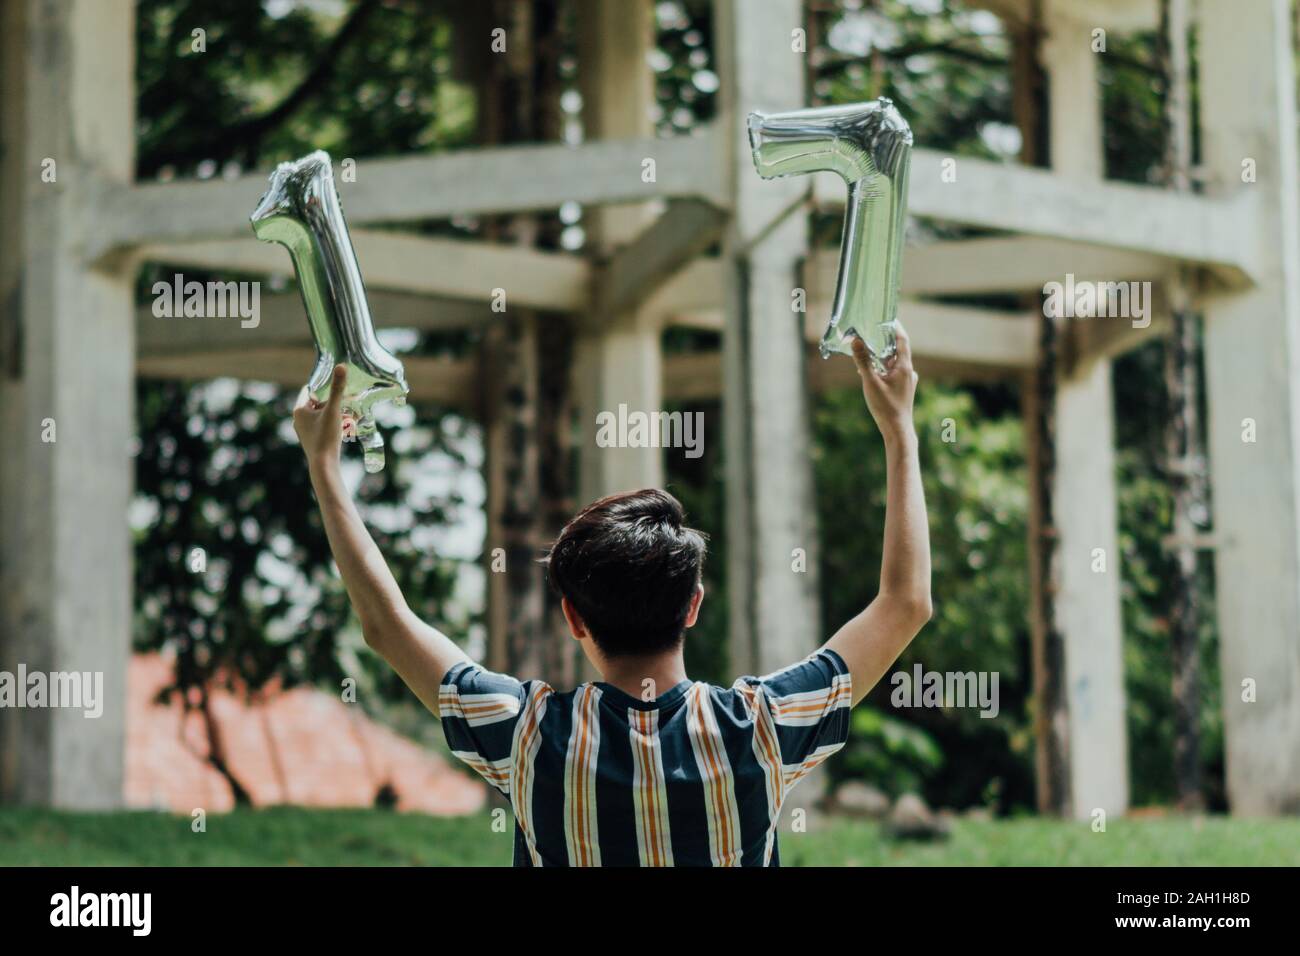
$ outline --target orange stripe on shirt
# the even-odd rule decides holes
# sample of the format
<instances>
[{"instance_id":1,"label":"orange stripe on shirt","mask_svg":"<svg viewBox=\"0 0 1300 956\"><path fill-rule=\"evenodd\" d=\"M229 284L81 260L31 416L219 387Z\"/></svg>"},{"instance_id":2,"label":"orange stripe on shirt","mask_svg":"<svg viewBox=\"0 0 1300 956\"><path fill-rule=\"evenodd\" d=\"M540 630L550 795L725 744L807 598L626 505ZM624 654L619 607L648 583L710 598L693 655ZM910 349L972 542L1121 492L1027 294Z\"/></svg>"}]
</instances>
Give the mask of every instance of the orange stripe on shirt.
<instances>
[{"instance_id":1,"label":"orange stripe on shirt","mask_svg":"<svg viewBox=\"0 0 1300 956\"><path fill-rule=\"evenodd\" d=\"M705 763L706 786L712 818L717 828L716 862L724 864L730 862L733 855L733 837L726 799L727 776L721 759L715 748L713 729L707 721L711 713L708 702L704 697L707 692L701 684L696 684L692 689L692 701L697 725L701 731L698 736L700 751Z\"/></svg>"}]
</instances>

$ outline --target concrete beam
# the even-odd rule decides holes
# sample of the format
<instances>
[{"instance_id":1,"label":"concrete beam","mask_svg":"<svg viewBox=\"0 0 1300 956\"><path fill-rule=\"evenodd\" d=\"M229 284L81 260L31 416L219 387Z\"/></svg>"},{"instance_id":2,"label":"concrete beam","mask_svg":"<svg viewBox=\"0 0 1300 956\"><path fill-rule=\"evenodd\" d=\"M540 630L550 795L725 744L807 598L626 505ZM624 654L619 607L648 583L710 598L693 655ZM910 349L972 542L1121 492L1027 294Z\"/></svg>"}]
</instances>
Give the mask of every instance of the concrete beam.
<instances>
[{"instance_id":1,"label":"concrete beam","mask_svg":"<svg viewBox=\"0 0 1300 956\"><path fill-rule=\"evenodd\" d=\"M308 345L260 345L233 351L139 356L135 370L141 378L190 381L197 382L224 377L275 384L295 391L306 382L315 360L315 349ZM475 415L478 409L480 371L475 360L444 357L403 356L402 360L410 388L409 401L425 402Z\"/></svg>"},{"instance_id":2,"label":"concrete beam","mask_svg":"<svg viewBox=\"0 0 1300 956\"><path fill-rule=\"evenodd\" d=\"M899 318L911 336L914 352L919 359L956 364L960 366L1000 368L1007 370L1032 367L1035 352L1036 334L1033 318L1020 313L903 300L899 308ZM818 321L813 333L819 340L822 322Z\"/></svg>"},{"instance_id":3,"label":"concrete beam","mask_svg":"<svg viewBox=\"0 0 1300 956\"><path fill-rule=\"evenodd\" d=\"M1089 24L1108 30L1123 31L1151 30L1158 25L1159 11L1157 0L1084 0L1075 4ZM970 0L969 6L988 10L1013 25L1026 25L1030 22L1033 0Z\"/></svg>"},{"instance_id":4,"label":"concrete beam","mask_svg":"<svg viewBox=\"0 0 1300 956\"><path fill-rule=\"evenodd\" d=\"M1063 282L1069 273L1078 281L1152 281L1157 313L1161 311L1163 285L1177 260L1056 239L1011 238L963 239L907 247L901 293L912 299L903 305L905 324L914 324L906 315L920 308L919 298L929 295L986 295L1040 291L1050 282ZM723 267L718 259L707 256L693 260L663 282L646 303L647 310L666 316L667 324L722 330ZM838 250L819 250L812 253L803 271L810 303L806 313L812 318L829 315L839 261ZM1073 326L1089 326L1078 338L1114 356L1145 341L1145 333L1127 334L1113 326L1127 323L1078 323ZM963 307L959 315L998 317L997 311ZM1157 318L1151 332L1160 334L1162 327ZM970 341L970 348L979 351L980 342Z\"/></svg>"},{"instance_id":5,"label":"concrete beam","mask_svg":"<svg viewBox=\"0 0 1300 956\"><path fill-rule=\"evenodd\" d=\"M357 161L355 181L336 183L350 225L419 221L463 216L548 211L568 200L586 204L630 203L659 198L696 198L718 204L723 201L715 130L707 127L696 135L665 139L647 138L591 142L578 146L555 144L463 149L443 154ZM94 210L95 238L86 250L92 260L134 246L243 236L249 231L248 216L267 184L268 170L234 178L104 187ZM646 159L654 159L654 180L648 182L643 174Z\"/></svg>"},{"instance_id":6,"label":"concrete beam","mask_svg":"<svg viewBox=\"0 0 1300 956\"><path fill-rule=\"evenodd\" d=\"M1076 281L1155 281L1166 277L1176 260L1162 256L1057 239L1017 237L945 241L909 247L902 262L901 293L909 295L976 295L1041 291L1049 281L1063 282L1067 274L1074 274ZM834 281L836 262L828 252L815 257L819 288L834 289L825 281Z\"/></svg>"},{"instance_id":7,"label":"concrete beam","mask_svg":"<svg viewBox=\"0 0 1300 956\"><path fill-rule=\"evenodd\" d=\"M1036 335L1033 317L1021 313L903 299L899 306L899 319L910 334L914 355L920 359L945 363L945 368L965 367L973 372L999 370L1009 373L1030 368L1034 365ZM671 325L723 332L723 314L716 310L677 313L671 320ZM814 343L820 340L832 304L828 301L811 301L804 323L804 341Z\"/></svg>"},{"instance_id":8,"label":"concrete beam","mask_svg":"<svg viewBox=\"0 0 1300 956\"><path fill-rule=\"evenodd\" d=\"M1166 306L1168 296L1156 295L1149 324L1144 327L1134 326L1130 320L1104 318L1100 319L1074 320L1063 331L1061 357L1064 374L1070 375L1090 362L1100 360L1111 361L1145 344L1153 338L1167 336L1171 327L1170 314Z\"/></svg>"},{"instance_id":9,"label":"concrete beam","mask_svg":"<svg viewBox=\"0 0 1300 956\"><path fill-rule=\"evenodd\" d=\"M705 402L717 400L722 393L722 354L716 350L669 354L663 360L663 395L667 402ZM803 348L803 372L811 393L861 387L861 381L851 360L847 356L833 355L828 359L822 359L813 344ZM966 363L917 356L915 366L923 381L972 382L992 382L1007 378L1007 370L996 367L979 367Z\"/></svg>"},{"instance_id":10,"label":"concrete beam","mask_svg":"<svg viewBox=\"0 0 1300 956\"><path fill-rule=\"evenodd\" d=\"M142 306L136 309L137 354L148 357L288 346L305 347L311 345L311 333L301 298L297 292L261 294L258 325L245 329L238 318L161 318L154 315L151 306ZM435 332L480 327L498 316L484 303L404 293L368 290L369 305L376 328L395 328Z\"/></svg>"},{"instance_id":11,"label":"concrete beam","mask_svg":"<svg viewBox=\"0 0 1300 956\"><path fill-rule=\"evenodd\" d=\"M1089 180L1085 177L967 157L954 157L934 150L915 149L909 181L909 214L977 227L1168 257L1204 266L1230 285L1249 283L1259 258L1253 224L1258 213L1254 194L1247 190L1217 198L1180 194L1158 188ZM828 209L843 208L844 182L831 173L815 176L814 194L818 205ZM956 181L951 181L945 166L955 160Z\"/></svg>"},{"instance_id":12,"label":"concrete beam","mask_svg":"<svg viewBox=\"0 0 1300 956\"><path fill-rule=\"evenodd\" d=\"M592 310L596 321L639 307L662 286L665 280L686 267L720 238L727 219L725 212L709 204L692 200L677 200L669 203L667 210L629 243L618 251L598 275Z\"/></svg>"},{"instance_id":13,"label":"concrete beam","mask_svg":"<svg viewBox=\"0 0 1300 956\"><path fill-rule=\"evenodd\" d=\"M424 236L387 231L359 229L349 230L367 288L484 302L492 299L497 290L504 290L507 305L557 311L582 309L588 301L591 273L590 264L580 256L470 239ZM135 259L219 272L292 276L292 265L284 246L257 242L250 233L246 238L146 245L137 251Z\"/></svg>"},{"instance_id":14,"label":"concrete beam","mask_svg":"<svg viewBox=\"0 0 1300 956\"><path fill-rule=\"evenodd\" d=\"M486 303L494 288L504 288L512 304L558 311L586 309L587 294L593 284L606 305L592 308L592 322L607 321L634 302L666 324L722 330L723 269L717 258L692 255L715 240L723 215L713 207L685 201L674 205L615 255L599 281L592 280L593 269L582 257L478 241L356 230L352 236L365 273L376 325L436 330L471 326L492 318ZM986 294L1037 289L1072 272L1078 281L1147 281L1163 279L1174 260L1061 241L1008 238L944 242L910 248L904 261L903 294ZM261 328L249 331L224 320L160 320L142 312L139 322L140 347L145 350L201 349L302 340L308 331L295 293L263 295ZM911 302L904 304L902 318L913 332L918 353L961 360L956 350L965 349L974 365L1001 364L1020 368L1019 339L985 338L979 319L1000 319L995 311ZM214 272L291 274L291 262L281 249L241 239L142 247L139 259ZM811 319L828 314L838 263L836 252L824 250L813 255L806 270ZM1141 343L1146 335L1123 333L1110 325L1096 330L1097 347L1110 356ZM1091 330L1081 341L1095 340Z\"/></svg>"},{"instance_id":15,"label":"concrete beam","mask_svg":"<svg viewBox=\"0 0 1300 956\"><path fill-rule=\"evenodd\" d=\"M722 309L725 292L724 268L718 257L697 257L666 279L646 301L644 307L647 311L671 321L675 316L698 312Z\"/></svg>"},{"instance_id":16,"label":"concrete beam","mask_svg":"<svg viewBox=\"0 0 1300 956\"><path fill-rule=\"evenodd\" d=\"M197 382L225 378L271 383L290 390L302 387L315 359L314 350L308 343L260 345L229 351L140 355L135 368L140 378ZM471 418L481 417L484 369L475 358L404 356L403 361L411 389L410 400L457 411ZM666 354L661 361L660 403L717 401L723 394L723 357L720 350ZM811 343L802 349L803 372L813 392L858 386L860 382L852 362L842 355L823 360ZM916 366L923 379L953 381L996 381L1009 374L1000 366L979 367L966 362L918 356ZM630 488L634 474L625 485Z\"/></svg>"}]
</instances>

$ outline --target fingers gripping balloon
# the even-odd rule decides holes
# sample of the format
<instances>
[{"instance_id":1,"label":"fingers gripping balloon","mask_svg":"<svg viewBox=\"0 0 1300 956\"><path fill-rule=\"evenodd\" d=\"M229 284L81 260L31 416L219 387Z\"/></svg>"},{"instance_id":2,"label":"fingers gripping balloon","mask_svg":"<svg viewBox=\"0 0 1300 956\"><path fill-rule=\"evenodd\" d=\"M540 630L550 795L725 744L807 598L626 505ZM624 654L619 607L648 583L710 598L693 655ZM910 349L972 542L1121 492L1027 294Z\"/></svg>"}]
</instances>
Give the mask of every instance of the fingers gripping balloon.
<instances>
[{"instance_id":1,"label":"fingers gripping balloon","mask_svg":"<svg viewBox=\"0 0 1300 956\"><path fill-rule=\"evenodd\" d=\"M362 443L366 472L379 472L384 466L383 439L376 427L371 408L384 399L403 405L408 389L401 362L380 344L375 334L361 275L334 183L329 155L319 150L297 161L280 164L270 178L270 185L251 217L253 231L261 241L282 243L290 252L317 349L317 360L308 382L309 391L318 401L327 401L334 365L342 363L348 366L342 406L344 416L355 422L355 437Z\"/></svg>"},{"instance_id":2,"label":"fingers gripping balloon","mask_svg":"<svg viewBox=\"0 0 1300 956\"><path fill-rule=\"evenodd\" d=\"M748 122L754 165L764 179L833 170L846 180L848 192L835 297L830 319L819 348L824 359L832 352L851 354L852 337L859 336L868 344L873 364L879 371L896 350L894 333L907 198L907 182L912 140L911 128L886 97L871 102L770 114L751 112Z\"/></svg>"}]
</instances>

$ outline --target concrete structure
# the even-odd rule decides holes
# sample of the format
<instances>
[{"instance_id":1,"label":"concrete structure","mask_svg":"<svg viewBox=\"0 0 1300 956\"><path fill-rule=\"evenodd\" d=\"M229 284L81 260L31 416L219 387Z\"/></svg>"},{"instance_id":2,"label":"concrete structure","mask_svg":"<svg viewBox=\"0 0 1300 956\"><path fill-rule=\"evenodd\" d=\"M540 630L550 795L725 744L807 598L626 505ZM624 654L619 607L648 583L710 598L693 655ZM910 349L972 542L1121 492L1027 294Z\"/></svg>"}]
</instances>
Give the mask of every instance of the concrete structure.
<instances>
[{"instance_id":1,"label":"concrete structure","mask_svg":"<svg viewBox=\"0 0 1300 956\"><path fill-rule=\"evenodd\" d=\"M131 543L125 518L133 476L129 452L134 409L133 271L121 265L90 266L83 245L95 228L89 212L106 192L129 189L134 170L134 31L129 3L64 2L3 4L0 38L3 48L3 260L0 299L5 306L0 400L13 417L7 453L0 457L0 669L12 672L23 662L30 670L103 672L106 704L102 717L88 721L78 709L0 710L0 792L9 800L95 809L122 801L125 684L131 614Z\"/></svg>"},{"instance_id":2,"label":"concrete structure","mask_svg":"<svg viewBox=\"0 0 1300 956\"><path fill-rule=\"evenodd\" d=\"M1300 242L1297 235L1297 156L1295 78L1288 5L1280 0L1257 0L1246 5L1201 4L1202 36L1215 37L1200 50L1201 110L1213 122L1203 123L1204 159L1212 191L1218 195L1248 194L1254 201L1255 262L1250 286L1234 294L1225 291L1206 298L1205 346L1213 496L1219 540L1215 553L1229 799L1235 811L1249 814L1300 813L1300 272ZM1243 685L1249 681L1258 689L1250 701Z\"/></svg>"},{"instance_id":3,"label":"concrete structure","mask_svg":"<svg viewBox=\"0 0 1300 956\"><path fill-rule=\"evenodd\" d=\"M725 399L733 657L738 669L773 667L814 647L815 581L791 569L794 548L816 565L806 415L809 389L855 381L849 362L816 360L809 346L830 299L836 253L807 249L806 204L841 205L844 187L834 176L789 183L760 182L749 165L742 120L746 111L799 105L804 65L790 40L804 20L799 0L714 0L721 115L695 136L656 140L647 126L650 26L647 0L609 17L606 4L583 1L588 140L361 161L341 191L379 324L429 330L487 322L492 289L508 287L513 305L578 316L577 399L585 434L594 410L720 395ZM1236 811L1291 812L1300 804L1300 326L1293 73L1284 0L1201 5L1201 121L1212 191L1194 196L1102 180L1092 31L1154 28L1156 0L981 0L1018 30L1041 8L1052 84L1051 170L956 158L921 147L913 153L911 213L1002 232L1001 236L911 248L904 263L902 319L911 331L921 373L967 379L1021 377L1036 364L1036 315L938 304L932 297L968 293L1032 293L1062 278L1161 281L1177 265L1200 273L1206 312L1230 798ZM132 0L3 0L3 207L0 277L3 400L17 431L0 463L0 665L104 671L121 701L130 621L128 502L132 375L191 378L233 375L299 385L312 357L296 297L268 296L258 330L155 322L131 302L138 263L289 274L288 256L253 241L245 217L265 184L265 170L218 181L133 184ZM1158 329L1095 321L1071 326L1057 414L1062 573L1058 623L1065 635L1071 711L1071 801L1076 815L1127 804L1109 360ZM123 712L117 704L94 726L56 711L0 713L0 783L7 798L69 807L120 803ZM554 209L564 199L594 210L592 257L367 229L404 220ZM480 413L479 361L407 360L414 396ZM588 447L581 466L583 496L662 480L662 459L642 452L594 455ZM722 331L721 355L661 356L658 333L671 324ZM792 288L808 289L807 316L789 311ZM1258 682L1258 702L1240 702L1244 679ZM1258 442L1242 443L1243 420L1256 422ZM1106 553L1107 573L1092 571L1096 548ZM46 419L57 422L57 442L44 441ZM47 158L57 164L56 182L42 180ZM702 255L719 238L721 255Z\"/></svg>"},{"instance_id":4,"label":"concrete structure","mask_svg":"<svg viewBox=\"0 0 1300 956\"><path fill-rule=\"evenodd\" d=\"M1076 815L1086 817L1099 808L1112 815L1128 807L1127 733L1123 671L1117 503L1115 491L1114 414L1110 358L1085 352L1068 368L1060 369L1057 380L1055 419L1054 519L1059 533L1060 591L1056 597L1056 623L1065 640L1070 805ZM1075 181L1099 183L1103 178L1101 90L1097 81L1097 55L1092 52L1091 22L1077 18L1080 6L1057 2L1048 6L1050 21L1040 61L1048 73L1050 167Z\"/></svg>"}]
</instances>

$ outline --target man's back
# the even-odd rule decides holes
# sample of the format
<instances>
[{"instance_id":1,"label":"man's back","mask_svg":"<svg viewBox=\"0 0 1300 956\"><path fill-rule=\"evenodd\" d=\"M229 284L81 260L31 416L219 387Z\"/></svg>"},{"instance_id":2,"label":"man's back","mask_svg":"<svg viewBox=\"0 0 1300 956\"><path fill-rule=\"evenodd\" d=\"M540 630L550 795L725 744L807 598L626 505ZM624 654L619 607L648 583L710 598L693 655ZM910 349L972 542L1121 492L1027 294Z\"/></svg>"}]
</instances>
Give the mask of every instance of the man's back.
<instances>
[{"instance_id":1,"label":"man's back","mask_svg":"<svg viewBox=\"0 0 1300 956\"><path fill-rule=\"evenodd\" d=\"M798 780L842 745L847 736L850 708L878 681L931 616L929 537L912 412L916 383L907 334L898 326L896 353L879 373L860 337L851 343L868 408L884 436L887 510L878 595L808 659L764 678L742 678L728 690L685 681L683 645L701 610L706 537L686 524L681 502L661 488L611 494L584 507L565 525L543 560L570 635L604 680L560 695L544 684L490 673L469 660L462 647L414 614L380 555L341 477L339 458L347 367L336 366L328 402L318 402L304 389L293 412L330 545L369 646L381 654L431 712L441 717L452 750L511 799L516 819L517 864L773 865L777 862L775 829L781 809ZM640 688L646 679L671 691L645 702L617 688Z\"/></svg>"},{"instance_id":2,"label":"man's back","mask_svg":"<svg viewBox=\"0 0 1300 956\"><path fill-rule=\"evenodd\" d=\"M562 694L539 681L523 682L464 662L454 666L442 680L438 702L444 730L452 751L512 800L516 823L515 865L697 866L776 865L776 827L780 811L794 785L847 739L852 692L848 670L836 652L824 648L804 661L762 678L743 677L728 689L686 680L651 701L642 700L606 683L588 683Z\"/></svg>"}]
</instances>

